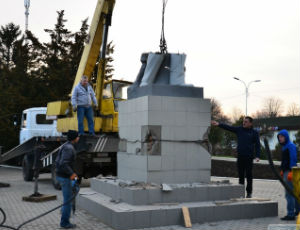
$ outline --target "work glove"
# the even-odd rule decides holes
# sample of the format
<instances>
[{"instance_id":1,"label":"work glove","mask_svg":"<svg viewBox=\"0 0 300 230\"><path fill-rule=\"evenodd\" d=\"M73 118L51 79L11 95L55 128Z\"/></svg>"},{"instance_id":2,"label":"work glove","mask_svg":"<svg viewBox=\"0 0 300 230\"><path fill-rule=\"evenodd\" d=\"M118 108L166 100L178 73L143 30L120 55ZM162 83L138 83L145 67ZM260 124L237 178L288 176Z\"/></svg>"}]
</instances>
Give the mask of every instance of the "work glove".
<instances>
[{"instance_id":1,"label":"work glove","mask_svg":"<svg viewBox=\"0 0 300 230\"><path fill-rule=\"evenodd\" d=\"M96 110L98 109L98 105L94 105L93 107L95 111Z\"/></svg>"},{"instance_id":2,"label":"work glove","mask_svg":"<svg viewBox=\"0 0 300 230\"><path fill-rule=\"evenodd\" d=\"M78 178L77 174L75 173L73 173L70 177L71 180L74 180Z\"/></svg>"},{"instance_id":3,"label":"work glove","mask_svg":"<svg viewBox=\"0 0 300 230\"><path fill-rule=\"evenodd\" d=\"M73 112L76 112L77 110L77 106L73 106Z\"/></svg>"},{"instance_id":4,"label":"work glove","mask_svg":"<svg viewBox=\"0 0 300 230\"><path fill-rule=\"evenodd\" d=\"M283 171L281 169L280 174L280 176L283 177Z\"/></svg>"},{"instance_id":5,"label":"work glove","mask_svg":"<svg viewBox=\"0 0 300 230\"><path fill-rule=\"evenodd\" d=\"M292 175L293 177L292 172L291 170L288 174L287 179L288 181L292 181Z\"/></svg>"}]
</instances>

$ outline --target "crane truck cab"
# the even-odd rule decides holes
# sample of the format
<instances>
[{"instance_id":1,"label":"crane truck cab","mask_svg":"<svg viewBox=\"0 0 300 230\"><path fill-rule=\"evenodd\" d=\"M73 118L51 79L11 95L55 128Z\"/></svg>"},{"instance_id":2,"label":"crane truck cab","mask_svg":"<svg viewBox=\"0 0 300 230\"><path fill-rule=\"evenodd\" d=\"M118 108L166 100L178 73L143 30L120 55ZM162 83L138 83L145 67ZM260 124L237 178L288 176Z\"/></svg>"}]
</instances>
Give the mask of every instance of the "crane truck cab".
<instances>
[{"instance_id":1,"label":"crane truck cab","mask_svg":"<svg viewBox=\"0 0 300 230\"><path fill-rule=\"evenodd\" d=\"M56 137L61 136L61 133L57 132L56 125L57 127L57 121L52 119L47 119L46 115L47 109L46 107L38 107L34 108L30 108L23 111L22 115L21 124L21 128L19 136L19 140L20 144L24 143L25 142L33 137L51 137L55 136Z\"/></svg>"}]
</instances>

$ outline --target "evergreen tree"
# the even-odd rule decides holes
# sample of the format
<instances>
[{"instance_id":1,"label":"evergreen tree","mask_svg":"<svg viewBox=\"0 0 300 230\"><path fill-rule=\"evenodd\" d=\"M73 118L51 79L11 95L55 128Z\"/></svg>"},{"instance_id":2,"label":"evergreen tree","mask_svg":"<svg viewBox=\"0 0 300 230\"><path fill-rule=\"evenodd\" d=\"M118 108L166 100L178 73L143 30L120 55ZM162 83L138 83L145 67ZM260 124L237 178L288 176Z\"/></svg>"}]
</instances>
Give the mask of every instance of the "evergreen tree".
<instances>
[{"instance_id":1,"label":"evergreen tree","mask_svg":"<svg viewBox=\"0 0 300 230\"><path fill-rule=\"evenodd\" d=\"M88 31L87 18L83 21L80 31L72 34L65 26L64 11L59 11L57 21L53 30L48 29L44 30L50 35L50 42L46 43L40 43L38 39L29 31L22 37L18 26L11 23L5 26L1 26L0 33L0 146L4 146L4 151L10 149L18 144L19 126L14 125L15 120L21 121L21 114L23 110L32 107L37 107L46 106L50 101L67 99L73 83L81 57Z\"/></svg>"},{"instance_id":2,"label":"evergreen tree","mask_svg":"<svg viewBox=\"0 0 300 230\"><path fill-rule=\"evenodd\" d=\"M106 56L105 61L106 65L105 70L105 79L107 80L111 80L113 76L114 68L112 63L114 60L112 56L114 52L115 45L113 45L113 41L112 41L108 43L106 49Z\"/></svg>"},{"instance_id":3,"label":"evergreen tree","mask_svg":"<svg viewBox=\"0 0 300 230\"><path fill-rule=\"evenodd\" d=\"M21 33L20 28L20 27L12 23L10 23L5 26L1 26L0 33L0 42L1 40L0 47L0 58L2 59L2 63L9 69L13 65L11 61L12 61L12 53L14 44L17 40Z\"/></svg>"},{"instance_id":4,"label":"evergreen tree","mask_svg":"<svg viewBox=\"0 0 300 230\"><path fill-rule=\"evenodd\" d=\"M73 78L74 79L76 75L79 65L84 48L85 41L87 40L88 34L88 26L87 22L88 18L87 17L84 21L83 19L81 26L80 31L73 34L72 35L74 39L74 42L71 44L70 49L70 70L71 70L70 74Z\"/></svg>"},{"instance_id":5,"label":"evergreen tree","mask_svg":"<svg viewBox=\"0 0 300 230\"><path fill-rule=\"evenodd\" d=\"M65 28L65 22L67 21L64 17L64 10L57 12L58 14L57 22L54 29L44 29L50 35L51 41L48 43L44 43L45 48L44 53L44 58L45 66L43 67L44 77L46 77L46 85L48 89L49 101L67 99L67 95L69 94L72 84L74 78L71 74L70 68L71 60L70 54L71 38L73 36L69 30Z\"/></svg>"}]
</instances>

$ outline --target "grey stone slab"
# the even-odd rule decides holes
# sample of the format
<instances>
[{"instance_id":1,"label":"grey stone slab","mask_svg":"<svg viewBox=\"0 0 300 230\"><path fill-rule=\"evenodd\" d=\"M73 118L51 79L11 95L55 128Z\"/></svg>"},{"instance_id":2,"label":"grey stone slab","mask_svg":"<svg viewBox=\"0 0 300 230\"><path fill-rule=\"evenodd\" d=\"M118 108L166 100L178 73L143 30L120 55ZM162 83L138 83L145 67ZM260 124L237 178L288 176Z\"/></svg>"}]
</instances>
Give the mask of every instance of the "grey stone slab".
<instances>
[{"instance_id":1,"label":"grey stone slab","mask_svg":"<svg viewBox=\"0 0 300 230\"><path fill-rule=\"evenodd\" d=\"M160 184L164 182L161 180L166 178L163 176L163 172L161 171L149 171L147 175L147 182L152 183Z\"/></svg>"},{"instance_id":2,"label":"grey stone slab","mask_svg":"<svg viewBox=\"0 0 300 230\"><path fill-rule=\"evenodd\" d=\"M147 195L148 193L148 199L147 199L149 203L148 204L162 203L163 202L161 192L162 194L161 190L155 189L149 189Z\"/></svg>"},{"instance_id":3,"label":"grey stone slab","mask_svg":"<svg viewBox=\"0 0 300 230\"><path fill-rule=\"evenodd\" d=\"M166 212L166 224L169 225L183 225L184 223L182 212L181 208L173 208L171 209L167 209Z\"/></svg>"},{"instance_id":4,"label":"grey stone slab","mask_svg":"<svg viewBox=\"0 0 300 230\"><path fill-rule=\"evenodd\" d=\"M134 204L134 192L132 190L128 189L122 189L120 192L121 199L122 201L130 204Z\"/></svg>"},{"instance_id":5,"label":"grey stone slab","mask_svg":"<svg viewBox=\"0 0 300 230\"><path fill-rule=\"evenodd\" d=\"M150 111L162 111L162 97L160 96L150 96L146 97L148 98L148 108L146 108Z\"/></svg>"},{"instance_id":6,"label":"grey stone slab","mask_svg":"<svg viewBox=\"0 0 300 230\"><path fill-rule=\"evenodd\" d=\"M196 209L196 219L192 219L192 223L197 223L210 222L215 220L214 213L215 206L209 205L210 206L202 207L193 207L193 209Z\"/></svg>"},{"instance_id":7,"label":"grey stone slab","mask_svg":"<svg viewBox=\"0 0 300 230\"><path fill-rule=\"evenodd\" d=\"M122 230L126 229L130 229L134 228L134 213L129 211L130 212L113 212L112 217L112 221L110 225L111 226L115 229L119 229Z\"/></svg>"},{"instance_id":8,"label":"grey stone slab","mask_svg":"<svg viewBox=\"0 0 300 230\"><path fill-rule=\"evenodd\" d=\"M131 204L136 205L140 205L149 204L148 198L148 193L149 191L145 189L146 190L137 189L131 190L133 193L133 203Z\"/></svg>"},{"instance_id":9,"label":"grey stone slab","mask_svg":"<svg viewBox=\"0 0 300 230\"><path fill-rule=\"evenodd\" d=\"M167 192L163 192L161 193L162 197L162 203L172 203L177 202L177 191L165 191Z\"/></svg>"},{"instance_id":10,"label":"grey stone slab","mask_svg":"<svg viewBox=\"0 0 300 230\"><path fill-rule=\"evenodd\" d=\"M220 205L215 207L214 210L214 217L215 221L225 220L240 219L243 217L242 214L241 209L242 211L242 206L239 204L236 204L232 205Z\"/></svg>"},{"instance_id":11,"label":"grey stone slab","mask_svg":"<svg viewBox=\"0 0 300 230\"><path fill-rule=\"evenodd\" d=\"M174 191L176 198L176 202L191 202L189 201L194 200L195 196L194 198L192 195L193 188L183 188L179 190L174 190Z\"/></svg>"},{"instance_id":12,"label":"grey stone slab","mask_svg":"<svg viewBox=\"0 0 300 230\"><path fill-rule=\"evenodd\" d=\"M162 167L162 157L160 156L149 155L147 156L148 158L148 170L151 171L160 171L165 169L163 168Z\"/></svg>"},{"instance_id":13,"label":"grey stone slab","mask_svg":"<svg viewBox=\"0 0 300 230\"><path fill-rule=\"evenodd\" d=\"M150 213L150 226L157 227L162 226L166 226L167 224L167 211L163 209L158 209L160 210L151 210Z\"/></svg>"},{"instance_id":14,"label":"grey stone slab","mask_svg":"<svg viewBox=\"0 0 300 230\"><path fill-rule=\"evenodd\" d=\"M162 155L162 164L161 166L163 170L174 170L175 168L175 157L171 155Z\"/></svg>"},{"instance_id":15,"label":"grey stone slab","mask_svg":"<svg viewBox=\"0 0 300 230\"><path fill-rule=\"evenodd\" d=\"M224 186L222 189L222 199L226 199L237 198L244 198L245 194L245 189L243 185L227 185L229 186Z\"/></svg>"},{"instance_id":16,"label":"grey stone slab","mask_svg":"<svg viewBox=\"0 0 300 230\"><path fill-rule=\"evenodd\" d=\"M197 208L191 207L187 210L189 210L189 212L191 223L197 223L196 219L197 217Z\"/></svg>"},{"instance_id":17,"label":"grey stone slab","mask_svg":"<svg viewBox=\"0 0 300 230\"><path fill-rule=\"evenodd\" d=\"M91 213L97 217L104 223L108 225L111 225L112 223L112 210L98 203L91 200L86 197L82 197L81 195L81 197L77 199L78 206L79 206Z\"/></svg>"},{"instance_id":18,"label":"grey stone slab","mask_svg":"<svg viewBox=\"0 0 300 230\"><path fill-rule=\"evenodd\" d=\"M211 186L209 187L208 188L208 200L220 200L219 197L220 199L222 195L221 190L218 186Z\"/></svg>"},{"instance_id":19,"label":"grey stone slab","mask_svg":"<svg viewBox=\"0 0 300 230\"><path fill-rule=\"evenodd\" d=\"M150 220L151 216L151 212L149 211L141 211L137 212L134 212L133 216L135 217L133 217L134 221L133 219L134 224L134 228L146 228L150 226L151 218Z\"/></svg>"},{"instance_id":20,"label":"grey stone slab","mask_svg":"<svg viewBox=\"0 0 300 230\"><path fill-rule=\"evenodd\" d=\"M208 201L208 188L207 186L204 186L196 188L191 188L190 193L190 197L194 198L194 201Z\"/></svg>"}]
</instances>

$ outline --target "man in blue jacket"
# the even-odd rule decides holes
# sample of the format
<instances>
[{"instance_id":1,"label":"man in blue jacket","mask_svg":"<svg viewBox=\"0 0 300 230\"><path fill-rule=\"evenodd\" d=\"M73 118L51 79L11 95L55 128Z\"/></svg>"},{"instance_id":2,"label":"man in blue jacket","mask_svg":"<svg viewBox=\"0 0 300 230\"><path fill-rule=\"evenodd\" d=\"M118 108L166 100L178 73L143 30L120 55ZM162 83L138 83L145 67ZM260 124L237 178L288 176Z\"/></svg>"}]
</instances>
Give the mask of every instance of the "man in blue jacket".
<instances>
[{"instance_id":1,"label":"man in blue jacket","mask_svg":"<svg viewBox=\"0 0 300 230\"><path fill-rule=\"evenodd\" d=\"M295 145L290 140L287 130L282 129L278 134L277 137L279 142L282 147L282 157L281 166L280 166L283 179L289 187L293 190L292 177L292 170L291 172L292 167L297 166L297 149ZM287 203L287 215L284 217L280 219L283 220L295 220L295 216L297 216L299 212L299 205L295 198L290 194L286 191L285 192L285 196Z\"/></svg>"},{"instance_id":2,"label":"man in blue jacket","mask_svg":"<svg viewBox=\"0 0 300 230\"><path fill-rule=\"evenodd\" d=\"M259 135L257 131L253 129L253 120L250 116L246 116L243 121L243 125L241 127L237 127L231 126L214 121L210 122L213 126L217 126L224 129L234 133L237 135L237 145L238 143L237 150L238 154L237 159L237 163L239 179L239 184L244 184L245 175L246 173L247 183L246 189L247 193L247 198L252 198L252 183L253 185L252 176L252 171L254 155L254 149L256 153L256 161L259 162L260 152L260 142Z\"/></svg>"},{"instance_id":3,"label":"man in blue jacket","mask_svg":"<svg viewBox=\"0 0 300 230\"><path fill-rule=\"evenodd\" d=\"M85 116L89 124L88 125L89 133L94 136L94 129L93 114L92 101L95 107L99 106L98 105L93 89L89 83L88 82L88 77L86 76L82 76L81 79L80 83L75 87L72 94L71 101L73 107L73 111L75 112L77 111L78 126L78 130L79 134L80 135L84 134L84 127L83 122Z\"/></svg>"}]
</instances>

